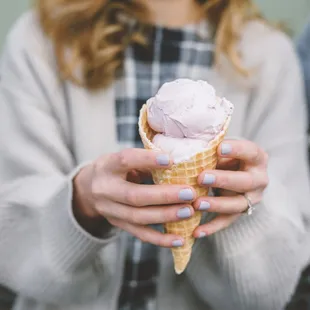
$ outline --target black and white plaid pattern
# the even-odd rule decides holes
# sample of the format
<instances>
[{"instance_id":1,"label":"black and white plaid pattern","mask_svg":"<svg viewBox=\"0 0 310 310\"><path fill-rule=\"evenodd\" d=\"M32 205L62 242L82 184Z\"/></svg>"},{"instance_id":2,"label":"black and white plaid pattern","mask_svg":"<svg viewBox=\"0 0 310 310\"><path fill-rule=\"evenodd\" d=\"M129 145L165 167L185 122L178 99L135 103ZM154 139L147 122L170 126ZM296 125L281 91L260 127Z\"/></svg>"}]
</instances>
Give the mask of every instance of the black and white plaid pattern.
<instances>
[{"instance_id":1,"label":"black and white plaid pattern","mask_svg":"<svg viewBox=\"0 0 310 310\"><path fill-rule=\"evenodd\" d=\"M169 29L158 26L150 28L149 39L150 44L146 47L135 45L128 48L126 52L123 75L116 83L116 107L118 138L122 147L142 147L137 125L139 112L146 100L155 94L163 83L179 78L203 79L207 81L210 68L213 61L213 52L214 46L210 36L206 22L202 22L198 25L189 25L181 29ZM152 310L157 309L156 302L156 286L159 268L158 247L144 243L129 235L123 283L119 301L119 310Z\"/></svg>"}]
</instances>

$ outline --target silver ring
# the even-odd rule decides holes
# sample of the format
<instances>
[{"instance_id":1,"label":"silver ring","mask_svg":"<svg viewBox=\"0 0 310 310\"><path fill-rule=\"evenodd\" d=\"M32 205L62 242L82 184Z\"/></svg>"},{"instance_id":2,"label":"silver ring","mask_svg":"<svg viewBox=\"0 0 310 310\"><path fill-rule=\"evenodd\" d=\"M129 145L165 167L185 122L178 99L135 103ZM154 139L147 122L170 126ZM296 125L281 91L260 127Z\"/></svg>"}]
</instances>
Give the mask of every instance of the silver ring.
<instances>
[{"instance_id":1,"label":"silver ring","mask_svg":"<svg viewBox=\"0 0 310 310\"><path fill-rule=\"evenodd\" d=\"M247 201L247 208L241 213L248 215L252 215L252 214L255 209L255 208L251 200L248 196L247 194L243 194L243 195Z\"/></svg>"}]
</instances>

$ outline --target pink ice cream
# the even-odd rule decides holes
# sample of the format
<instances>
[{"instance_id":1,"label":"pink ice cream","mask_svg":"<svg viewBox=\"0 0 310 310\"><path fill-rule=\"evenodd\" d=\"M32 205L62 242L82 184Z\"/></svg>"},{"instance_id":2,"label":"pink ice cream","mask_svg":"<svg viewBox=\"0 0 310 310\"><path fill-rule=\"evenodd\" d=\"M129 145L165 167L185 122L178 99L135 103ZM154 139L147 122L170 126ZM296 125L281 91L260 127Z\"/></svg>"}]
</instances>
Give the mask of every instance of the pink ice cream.
<instances>
[{"instance_id":1,"label":"pink ice cream","mask_svg":"<svg viewBox=\"0 0 310 310\"><path fill-rule=\"evenodd\" d=\"M153 142L155 146L171 154L176 162L185 160L208 147L208 143L216 137L221 131L228 116L232 114L234 106L224 98L217 97L214 88L206 82L201 80L195 81L187 79L178 79L174 81L166 83L161 87L155 97L150 98L147 102L148 122L151 128L159 133L154 137Z\"/></svg>"}]
</instances>

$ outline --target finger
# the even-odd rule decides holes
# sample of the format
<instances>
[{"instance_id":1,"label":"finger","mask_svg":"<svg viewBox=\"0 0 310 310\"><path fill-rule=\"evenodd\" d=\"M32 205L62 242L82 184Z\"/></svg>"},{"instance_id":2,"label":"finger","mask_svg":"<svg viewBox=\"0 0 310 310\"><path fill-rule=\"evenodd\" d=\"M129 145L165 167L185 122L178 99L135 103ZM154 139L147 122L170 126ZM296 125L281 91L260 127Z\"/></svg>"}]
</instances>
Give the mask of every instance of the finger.
<instances>
[{"instance_id":1,"label":"finger","mask_svg":"<svg viewBox=\"0 0 310 310\"><path fill-rule=\"evenodd\" d=\"M138 207L157 205L170 205L179 203L190 202L194 201L196 198L196 193L194 189L190 187L186 187L178 185L166 184L168 185L147 185L127 184L127 187L123 186L119 191L118 201L122 200L123 203L133 206Z\"/></svg>"},{"instance_id":2,"label":"finger","mask_svg":"<svg viewBox=\"0 0 310 310\"><path fill-rule=\"evenodd\" d=\"M126 172L130 171L134 169L138 170L151 169L160 169L170 167L172 164L172 160L168 154L161 153L150 150L140 149L133 149L126 149L117 153L112 154L105 159L105 167L113 171Z\"/></svg>"},{"instance_id":3,"label":"finger","mask_svg":"<svg viewBox=\"0 0 310 310\"><path fill-rule=\"evenodd\" d=\"M194 206L195 210L205 211L223 214L230 214L241 213L248 208L248 202L246 198L242 195L238 195L231 197L201 197L195 201ZM253 204L258 202L257 199L253 199L254 195L255 194L251 193L247 195L249 195Z\"/></svg>"},{"instance_id":4,"label":"finger","mask_svg":"<svg viewBox=\"0 0 310 310\"><path fill-rule=\"evenodd\" d=\"M142 226L136 225L123 221L115 219L109 219L111 224L120 228L135 236L137 238L144 242L150 243L158 246L171 248L172 247L181 247L184 243L184 239L178 235L168 234L164 234L149 227Z\"/></svg>"},{"instance_id":5,"label":"finger","mask_svg":"<svg viewBox=\"0 0 310 310\"><path fill-rule=\"evenodd\" d=\"M232 215L220 215L218 216L214 219L206 224L204 224L200 226L194 231L193 236L196 238L201 238L207 236L209 236L215 233L228 227L229 226L242 215L238 214L234 214Z\"/></svg>"},{"instance_id":6,"label":"finger","mask_svg":"<svg viewBox=\"0 0 310 310\"><path fill-rule=\"evenodd\" d=\"M196 193L194 189L190 187L169 184L163 185L146 185L128 184L121 189L119 198L124 200L126 204L138 207L140 206L153 205L168 205L187 202L193 202L196 198Z\"/></svg>"},{"instance_id":7,"label":"finger","mask_svg":"<svg viewBox=\"0 0 310 310\"><path fill-rule=\"evenodd\" d=\"M267 176L262 173L252 173L245 171L232 171L214 170L203 172L198 178L198 183L204 186L217 188L224 189L232 191L239 193L243 193L255 190L261 187L264 187L267 182Z\"/></svg>"},{"instance_id":8,"label":"finger","mask_svg":"<svg viewBox=\"0 0 310 310\"><path fill-rule=\"evenodd\" d=\"M259 147L254 143L250 141L244 140L227 140L221 144L218 149L218 154L220 157L233 158L241 160L248 164L256 166L259 165L267 165L267 154Z\"/></svg>"},{"instance_id":9,"label":"finger","mask_svg":"<svg viewBox=\"0 0 310 310\"><path fill-rule=\"evenodd\" d=\"M100 201L103 198L124 204L136 207L155 205L169 205L187 202L193 202L196 198L196 193L194 189L188 186L174 185L170 184L164 185L154 185L136 184L120 180L119 178L111 178L109 184L106 184L98 180L93 186L92 191L95 198Z\"/></svg>"},{"instance_id":10,"label":"finger","mask_svg":"<svg viewBox=\"0 0 310 310\"><path fill-rule=\"evenodd\" d=\"M194 210L192 206L188 205L177 205L158 207L158 206L142 208L135 208L128 206L112 202L108 204L103 203L101 206L97 206L98 212L107 218L111 217L135 224L139 225L158 224L170 222L176 222L181 220L190 218L194 214Z\"/></svg>"},{"instance_id":11,"label":"finger","mask_svg":"<svg viewBox=\"0 0 310 310\"><path fill-rule=\"evenodd\" d=\"M229 158L219 158L217 165L217 169L222 170L227 170L236 171L240 169L240 161L239 159Z\"/></svg>"}]
</instances>

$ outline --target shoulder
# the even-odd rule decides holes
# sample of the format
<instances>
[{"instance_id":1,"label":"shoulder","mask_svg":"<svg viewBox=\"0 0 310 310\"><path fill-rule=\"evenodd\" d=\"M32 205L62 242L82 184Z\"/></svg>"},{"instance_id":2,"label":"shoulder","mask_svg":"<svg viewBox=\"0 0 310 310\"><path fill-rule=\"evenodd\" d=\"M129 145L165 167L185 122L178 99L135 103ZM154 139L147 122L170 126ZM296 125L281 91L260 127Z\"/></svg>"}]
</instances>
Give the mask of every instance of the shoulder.
<instances>
[{"instance_id":1,"label":"shoulder","mask_svg":"<svg viewBox=\"0 0 310 310\"><path fill-rule=\"evenodd\" d=\"M30 104L36 105L41 107L50 105L61 101L63 95L61 91L62 84L59 76L57 63L52 44L41 28L38 16L35 11L28 11L21 16L13 25L7 35L4 44L3 52L1 56L0 62L1 90L4 89L8 92L12 93L15 97L14 101L18 104L26 101L21 98L22 93L24 97L31 96L36 100L28 100Z\"/></svg>"},{"instance_id":2,"label":"shoulder","mask_svg":"<svg viewBox=\"0 0 310 310\"><path fill-rule=\"evenodd\" d=\"M26 88L28 92L35 92L41 87L48 89L52 89L56 91L59 87L59 81L57 61L54 53L54 49L51 40L48 39L40 25L38 14L33 10L23 13L13 25L7 35L5 40L3 49L0 60L0 68L1 84L11 88L13 83L16 86ZM38 76L40 81L38 84Z\"/></svg>"},{"instance_id":3,"label":"shoulder","mask_svg":"<svg viewBox=\"0 0 310 310\"><path fill-rule=\"evenodd\" d=\"M21 15L15 22L12 26L8 33L6 37L5 44L12 44L14 43L17 48L36 42L46 40L40 25L38 14L35 10L29 10Z\"/></svg>"},{"instance_id":4,"label":"shoulder","mask_svg":"<svg viewBox=\"0 0 310 310\"><path fill-rule=\"evenodd\" d=\"M257 20L247 22L242 32L240 40L240 51L247 66L254 67L272 64L275 70L290 62L291 66L295 64L297 59L297 55L295 47L291 39L288 35L265 22Z\"/></svg>"}]
</instances>

